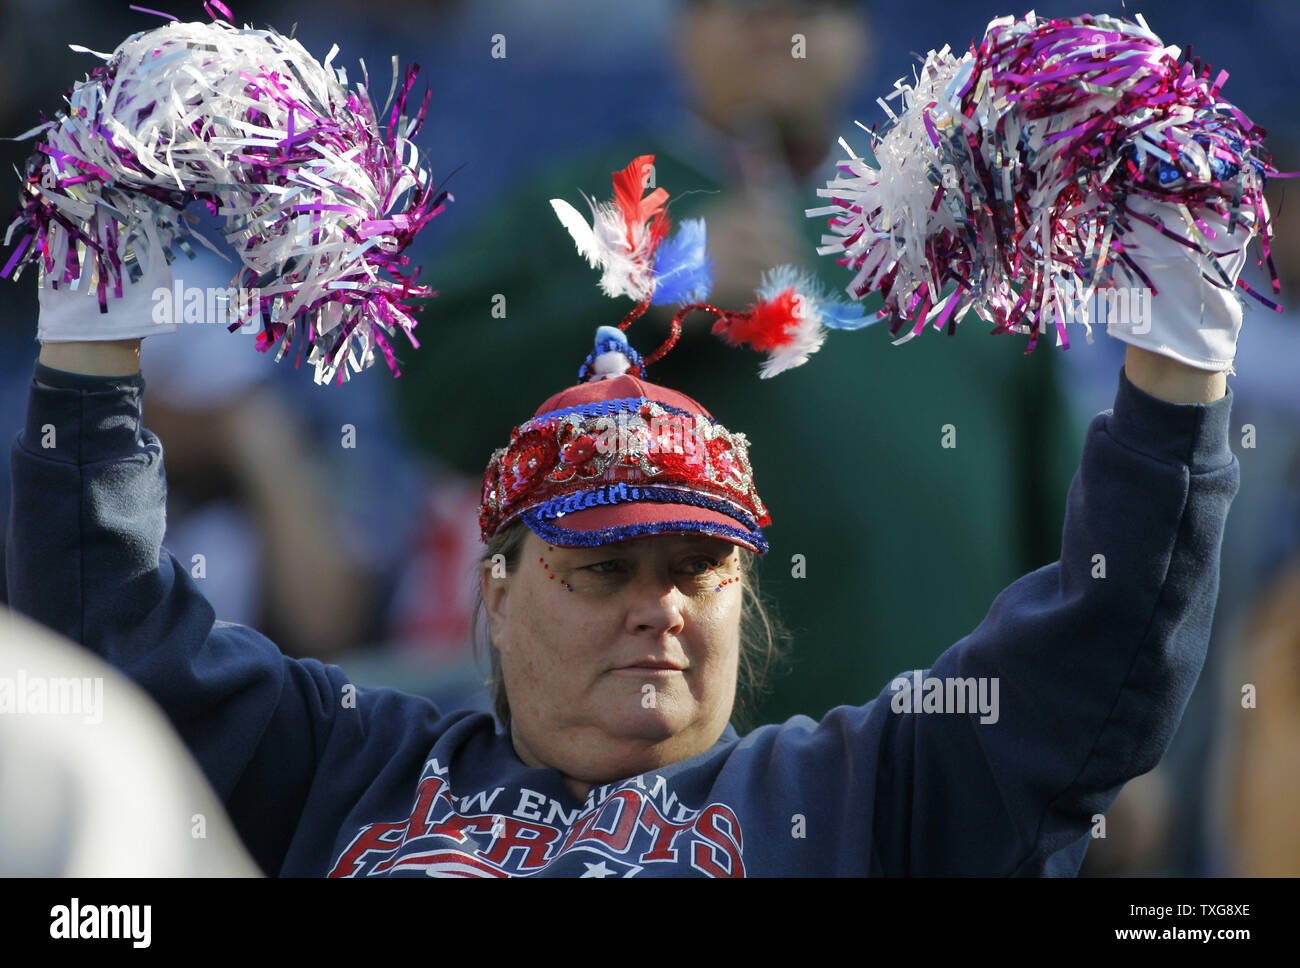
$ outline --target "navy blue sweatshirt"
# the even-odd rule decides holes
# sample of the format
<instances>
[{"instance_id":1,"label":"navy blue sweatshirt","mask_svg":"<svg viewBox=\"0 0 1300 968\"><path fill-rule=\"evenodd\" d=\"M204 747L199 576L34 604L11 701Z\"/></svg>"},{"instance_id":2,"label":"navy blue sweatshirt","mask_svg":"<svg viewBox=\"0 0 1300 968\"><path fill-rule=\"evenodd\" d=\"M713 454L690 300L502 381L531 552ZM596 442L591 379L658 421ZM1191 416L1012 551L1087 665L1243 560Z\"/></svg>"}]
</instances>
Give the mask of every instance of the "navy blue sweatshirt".
<instances>
[{"instance_id":1,"label":"navy blue sweatshirt","mask_svg":"<svg viewBox=\"0 0 1300 968\"><path fill-rule=\"evenodd\" d=\"M257 631L219 621L185 566L164 550L165 482L161 442L141 425L142 378L79 378L37 368L45 387L32 384L26 427L12 448L9 584L14 607L93 650L135 680L160 703L205 772L256 859L268 873L314 876L409 875L711 876L888 874L1074 875L1082 861L1096 817L1105 813L1124 782L1155 767L1175 731L1205 657L1219 580L1219 550L1240 470L1227 442L1232 395L1208 405L1172 405L1133 388L1121 370L1114 408L1094 417L1069 495L1060 559L1008 585L975 630L942 653L929 671L910 673L816 721L802 716L740 736L730 727L712 749L668 767L591 790L585 803L573 799L557 771L524 766L489 714L442 714L426 699L387 689L354 689L339 667L287 657ZM901 577L942 587L962 576L943 574L942 535L937 535L934 574ZM816 643L804 643L799 661L816 661Z\"/></svg>"}]
</instances>

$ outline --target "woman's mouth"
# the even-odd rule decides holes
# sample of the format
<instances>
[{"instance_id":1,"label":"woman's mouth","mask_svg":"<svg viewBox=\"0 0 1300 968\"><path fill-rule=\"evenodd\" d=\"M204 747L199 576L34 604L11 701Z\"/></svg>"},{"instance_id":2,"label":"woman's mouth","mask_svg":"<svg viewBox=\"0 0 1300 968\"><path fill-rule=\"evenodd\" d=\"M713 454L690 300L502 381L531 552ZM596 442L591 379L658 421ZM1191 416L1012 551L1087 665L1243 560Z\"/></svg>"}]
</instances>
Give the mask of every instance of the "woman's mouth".
<instances>
[{"instance_id":1,"label":"woman's mouth","mask_svg":"<svg viewBox=\"0 0 1300 968\"><path fill-rule=\"evenodd\" d=\"M666 659L646 658L612 670L615 672L634 675L659 675L666 676L680 673L685 671L686 666L678 661Z\"/></svg>"}]
</instances>

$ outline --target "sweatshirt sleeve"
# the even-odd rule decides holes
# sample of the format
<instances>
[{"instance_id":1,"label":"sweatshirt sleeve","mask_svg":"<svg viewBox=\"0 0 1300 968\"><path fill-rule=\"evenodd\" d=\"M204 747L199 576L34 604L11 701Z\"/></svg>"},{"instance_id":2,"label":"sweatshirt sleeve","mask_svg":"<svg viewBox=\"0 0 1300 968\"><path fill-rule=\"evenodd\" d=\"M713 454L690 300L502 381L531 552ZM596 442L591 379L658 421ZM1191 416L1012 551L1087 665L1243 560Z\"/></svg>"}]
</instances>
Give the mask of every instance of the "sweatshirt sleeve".
<instances>
[{"instance_id":1,"label":"sweatshirt sleeve","mask_svg":"<svg viewBox=\"0 0 1300 968\"><path fill-rule=\"evenodd\" d=\"M1218 589L1220 548L1228 509L1239 485L1239 465L1228 444L1232 393L1208 405L1174 405L1153 397L1131 385L1122 369L1113 410L1099 413L1089 426L1080 466L1069 490L1060 559L1017 580L998 595L980 626L945 652L923 676L899 677L878 699L880 735L872 854L885 874L1076 875L1097 816L1105 814L1123 783L1154 768L1171 741L1205 658ZM975 679L994 700L992 714L932 715L925 713L925 690L947 681ZM917 711L898 715L903 692L911 692Z\"/></svg>"},{"instance_id":2,"label":"sweatshirt sleeve","mask_svg":"<svg viewBox=\"0 0 1300 968\"><path fill-rule=\"evenodd\" d=\"M144 378L95 378L63 373L39 365L30 393L26 426L11 447L12 496L7 567L12 607L91 650L133 679L160 705L198 761L256 860L269 874L279 871L308 798L330 794L317 788L317 766L325 756L362 754L362 747L382 745L391 731L367 728L375 714L397 722L431 721L437 715L428 701L383 690L355 690L348 705L347 678L338 667L284 657L273 643L252 629L218 621L189 570L162 547L166 521L166 486L161 442L140 422ZM383 763L384 750L369 749L357 761Z\"/></svg>"}]
</instances>

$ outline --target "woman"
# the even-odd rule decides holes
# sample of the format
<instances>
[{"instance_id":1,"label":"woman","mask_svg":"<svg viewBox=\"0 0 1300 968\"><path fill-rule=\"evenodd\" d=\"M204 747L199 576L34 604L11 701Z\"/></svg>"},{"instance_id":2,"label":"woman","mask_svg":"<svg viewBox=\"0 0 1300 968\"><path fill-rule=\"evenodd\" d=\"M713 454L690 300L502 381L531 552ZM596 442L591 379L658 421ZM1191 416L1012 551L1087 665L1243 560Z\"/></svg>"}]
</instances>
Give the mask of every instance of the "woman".
<instances>
[{"instance_id":1,"label":"woman","mask_svg":"<svg viewBox=\"0 0 1300 968\"><path fill-rule=\"evenodd\" d=\"M1089 840L1123 783L1155 766L1170 740L1204 659L1218 583L1218 551L1239 468L1227 442L1231 397L1225 382L1242 316L1233 298L1206 282L1187 253L1140 223L1135 231L1159 288L1150 329L1110 330L1130 344L1113 409L1094 417L1069 497L1060 561L1020 578L999 595L980 627L941 654L931 669L894 680L874 700L738 735L729 723L754 611L746 575L770 520L754 486L744 436L719 427L697 402L645 380L637 355L619 337L603 332L576 385L550 398L492 459L484 480L482 581L503 732L486 713L440 714L428 701L389 690L355 689L340 668L285 657L257 631L218 621L185 566L162 550L165 484L160 441L141 426L140 338L170 327L151 322L146 295L167 282L165 266L96 318L85 297L42 290L41 349L24 432L14 444L10 579L14 607L92 648L152 693L193 751L262 869L288 875L466 874L485 875L1076 874ZM836 480L833 452L819 468L793 468L832 515L838 501L879 499L868 482ZM1234 282L1246 256L1242 231L1224 265ZM937 572L913 577L936 587L961 578Z\"/></svg>"}]
</instances>

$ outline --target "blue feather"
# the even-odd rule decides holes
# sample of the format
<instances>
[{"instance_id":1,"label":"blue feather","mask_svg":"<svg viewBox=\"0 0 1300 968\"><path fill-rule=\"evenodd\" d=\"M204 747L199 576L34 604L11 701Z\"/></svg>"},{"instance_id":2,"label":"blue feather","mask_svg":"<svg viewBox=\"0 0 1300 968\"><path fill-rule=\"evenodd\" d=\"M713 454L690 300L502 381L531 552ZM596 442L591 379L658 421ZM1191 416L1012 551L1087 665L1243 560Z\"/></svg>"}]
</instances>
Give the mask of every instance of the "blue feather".
<instances>
[{"instance_id":1,"label":"blue feather","mask_svg":"<svg viewBox=\"0 0 1300 968\"><path fill-rule=\"evenodd\" d=\"M707 255L705 223L703 219L682 221L675 235L661 243L656 254L654 269L655 286L651 301L653 305L680 304L707 300L712 284L712 264Z\"/></svg>"},{"instance_id":2,"label":"blue feather","mask_svg":"<svg viewBox=\"0 0 1300 968\"><path fill-rule=\"evenodd\" d=\"M856 330L877 321L874 315L868 317L860 304L850 304L838 300L832 301L827 300L820 305L823 325L828 328L842 330Z\"/></svg>"}]
</instances>

